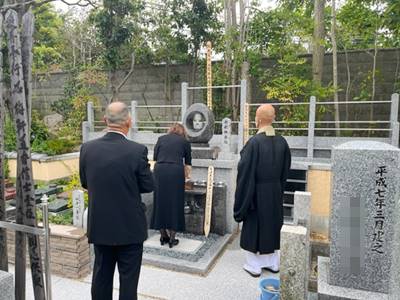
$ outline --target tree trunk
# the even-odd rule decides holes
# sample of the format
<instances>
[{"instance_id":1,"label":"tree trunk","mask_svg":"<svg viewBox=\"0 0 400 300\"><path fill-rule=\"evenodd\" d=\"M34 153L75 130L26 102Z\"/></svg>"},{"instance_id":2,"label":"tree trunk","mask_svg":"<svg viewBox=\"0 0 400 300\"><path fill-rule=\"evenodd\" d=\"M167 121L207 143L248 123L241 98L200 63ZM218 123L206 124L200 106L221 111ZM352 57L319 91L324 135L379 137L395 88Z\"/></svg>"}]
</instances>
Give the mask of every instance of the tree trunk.
<instances>
[{"instance_id":1,"label":"tree trunk","mask_svg":"<svg viewBox=\"0 0 400 300\"><path fill-rule=\"evenodd\" d=\"M19 32L19 25L17 12L13 10L9 10L6 15L6 30L8 38L8 45L10 66L11 88L11 100L14 113L14 121L16 130L18 159L17 164L18 179L17 190L17 203L23 203L23 211L17 211L17 214L22 215L22 219L24 224L29 226L36 227L36 215L32 166L28 123L29 114L27 107L22 58L21 40ZM45 299L42 262L40 252L40 244L38 236L27 234L29 245L29 251L34 293L35 299L40 300ZM24 251L26 245L16 245L16 252L18 251L17 247ZM16 287L16 300L21 296ZM25 257L16 257L16 259L25 261ZM22 275L16 273L16 284L18 279L17 277ZM25 281L22 288L25 290ZM31 66L25 66L25 68L31 68ZM19 285L23 284L19 281Z\"/></svg>"},{"instance_id":2,"label":"tree trunk","mask_svg":"<svg viewBox=\"0 0 400 300\"><path fill-rule=\"evenodd\" d=\"M110 79L111 89L112 95L110 101L109 99L109 104L113 102L117 101L118 97L117 82L117 76L116 71L110 71Z\"/></svg>"},{"instance_id":3,"label":"tree trunk","mask_svg":"<svg viewBox=\"0 0 400 300\"><path fill-rule=\"evenodd\" d=\"M397 50L396 53L396 69L394 79L393 89L393 93L396 93L397 91L397 85L399 77L400 58L400 50Z\"/></svg>"},{"instance_id":4,"label":"tree trunk","mask_svg":"<svg viewBox=\"0 0 400 300\"><path fill-rule=\"evenodd\" d=\"M232 28L232 34L231 38L233 38L233 40L237 40L237 21L236 4L236 0L231 0L230 6L231 14L232 22L231 20ZM233 60L231 72L230 77L230 84L232 85L236 85L237 75L237 58L234 52L233 55ZM236 88L231 88L231 101L230 105L235 109L236 106L237 108L237 98ZM236 119L236 115L233 115L233 118Z\"/></svg>"},{"instance_id":5,"label":"tree trunk","mask_svg":"<svg viewBox=\"0 0 400 300\"><path fill-rule=\"evenodd\" d=\"M335 0L332 0L332 14L331 35L332 47L333 69L333 78L334 98L335 118L335 122L336 136L340 136L340 110L338 92L338 72L337 53L336 30L336 13Z\"/></svg>"},{"instance_id":6,"label":"tree trunk","mask_svg":"<svg viewBox=\"0 0 400 300\"><path fill-rule=\"evenodd\" d=\"M344 48L346 65L347 75L347 83L346 88L345 101L348 102L349 102L350 95L351 81L351 75L349 61L347 48ZM346 102L346 121L349 121L349 106Z\"/></svg>"},{"instance_id":7,"label":"tree trunk","mask_svg":"<svg viewBox=\"0 0 400 300\"><path fill-rule=\"evenodd\" d=\"M189 86L195 86L196 84L197 65L198 51L197 47L194 51L191 62L190 71L191 69L190 75ZM189 94L189 100L190 104L193 104L196 91L193 91L193 92Z\"/></svg>"},{"instance_id":8,"label":"tree trunk","mask_svg":"<svg viewBox=\"0 0 400 300\"><path fill-rule=\"evenodd\" d=\"M323 72L324 54L324 40L325 36L324 23L324 16L325 0L315 0L314 5L314 25L313 44L312 63L313 81L318 84L321 84Z\"/></svg>"},{"instance_id":9,"label":"tree trunk","mask_svg":"<svg viewBox=\"0 0 400 300\"><path fill-rule=\"evenodd\" d=\"M372 86L371 101L375 101L376 87L376 74L377 56L378 52L377 39L377 33L375 33L374 51L373 60L372 80ZM370 108L370 121L373 121L374 117L374 103L371 103ZM369 136L371 135L371 131L369 131Z\"/></svg>"},{"instance_id":10,"label":"tree trunk","mask_svg":"<svg viewBox=\"0 0 400 300\"><path fill-rule=\"evenodd\" d=\"M111 72L111 83L112 97L111 102L118 101L120 101L119 96L121 88L125 85L128 80L132 75L134 71L135 63L135 55L133 52L131 55L131 67L129 71L121 81L121 82L117 84L117 73L115 70Z\"/></svg>"},{"instance_id":11,"label":"tree trunk","mask_svg":"<svg viewBox=\"0 0 400 300\"><path fill-rule=\"evenodd\" d=\"M225 24L225 43L224 66L225 74L230 76L232 67L232 19L230 5L231 7L231 1L229 0L225 0L224 2ZM230 107L231 103L230 98L231 100L231 89L226 89L225 94L225 105L226 107Z\"/></svg>"},{"instance_id":12,"label":"tree trunk","mask_svg":"<svg viewBox=\"0 0 400 300\"><path fill-rule=\"evenodd\" d=\"M4 142L4 136L5 114L5 104L3 96L3 56L0 50L0 221L5 221L6 217L5 200L5 167ZM8 262L7 239L6 229L0 229L0 270L4 271L8 271ZM2 43L3 27L3 17L0 13L0 44Z\"/></svg>"},{"instance_id":13,"label":"tree trunk","mask_svg":"<svg viewBox=\"0 0 400 300\"><path fill-rule=\"evenodd\" d=\"M29 132L28 136L30 136L31 121L32 109L32 71L33 55L32 51L33 43L34 21L34 15L30 9L26 14L23 15L22 22L21 42L22 44L22 62L24 75L24 79L26 99L26 104L28 115L28 128Z\"/></svg>"}]
</instances>

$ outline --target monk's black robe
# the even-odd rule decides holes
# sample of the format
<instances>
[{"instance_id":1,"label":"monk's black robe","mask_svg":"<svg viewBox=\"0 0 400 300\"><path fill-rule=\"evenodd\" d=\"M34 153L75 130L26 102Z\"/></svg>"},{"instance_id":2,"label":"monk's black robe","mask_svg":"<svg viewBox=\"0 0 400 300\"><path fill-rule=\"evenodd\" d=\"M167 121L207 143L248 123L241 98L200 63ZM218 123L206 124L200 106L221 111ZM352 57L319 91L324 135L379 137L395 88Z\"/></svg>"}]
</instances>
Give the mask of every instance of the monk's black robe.
<instances>
[{"instance_id":1,"label":"monk's black robe","mask_svg":"<svg viewBox=\"0 0 400 300\"><path fill-rule=\"evenodd\" d=\"M236 188L234 210L234 217L237 222L243 222L240 244L241 248L253 253L266 254L272 253L276 250L280 249L280 231L283 224L283 194L291 163L291 157L290 150L286 141L282 136L268 136L264 133L259 133L251 138L244 147L241 153L241 159L238 166L237 186Z\"/></svg>"}]
</instances>

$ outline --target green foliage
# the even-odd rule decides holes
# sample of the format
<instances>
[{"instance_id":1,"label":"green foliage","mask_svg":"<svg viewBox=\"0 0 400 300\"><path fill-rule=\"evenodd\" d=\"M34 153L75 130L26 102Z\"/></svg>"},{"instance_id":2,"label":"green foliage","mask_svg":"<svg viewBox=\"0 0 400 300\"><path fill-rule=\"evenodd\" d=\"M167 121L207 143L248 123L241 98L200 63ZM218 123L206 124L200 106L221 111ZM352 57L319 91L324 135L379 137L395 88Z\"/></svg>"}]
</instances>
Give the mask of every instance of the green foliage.
<instances>
[{"instance_id":1,"label":"green foliage","mask_svg":"<svg viewBox=\"0 0 400 300\"><path fill-rule=\"evenodd\" d=\"M97 39L103 46L103 53L102 53L104 65L109 70L115 71L126 63L126 57L123 56L124 50L132 40L134 34L137 29L137 25L135 21L138 19L139 13L144 9L142 2L139 0L104 0L101 8L94 11L90 17L91 22L93 23L97 30Z\"/></svg>"},{"instance_id":2,"label":"green foliage","mask_svg":"<svg viewBox=\"0 0 400 300\"><path fill-rule=\"evenodd\" d=\"M72 225L73 223L73 212L71 211L69 211L63 214L53 215L49 215L49 222L50 224L65 225ZM43 215L42 210L39 210L39 208L36 212L36 217L39 222L43 221Z\"/></svg>"},{"instance_id":3,"label":"green foliage","mask_svg":"<svg viewBox=\"0 0 400 300\"><path fill-rule=\"evenodd\" d=\"M52 104L52 109L64 116L64 123L57 133L58 136L63 138L63 143L59 142L57 146L62 146L68 148L81 143L81 129L82 123L86 118L86 108L88 102L93 102L96 106L99 102L99 99L93 95L96 88L101 88L105 86L107 82L107 79L104 73L94 69L89 68L80 72L73 72L69 78L64 88L64 97Z\"/></svg>"},{"instance_id":4,"label":"green foliage","mask_svg":"<svg viewBox=\"0 0 400 300\"><path fill-rule=\"evenodd\" d=\"M40 72L47 71L51 69L57 69L62 60L62 54L64 43L60 34L63 24L63 20L50 3L45 5L38 6L33 10L35 17L35 27L34 36L33 57L34 61L33 68L33 72Z\"/></svg>"},{"instance_id":5,"label":"green foliage","mask_svg":"<svg viewBox=\"0 0 400 300\"><path fill-rule=\"evenodd\" d=\"M8 159L5 159L4 162L4 175L5 179L8 179L9 177L10 171L8 163Z\"/></svg>"},{"instance_id":6,"label":"green foliage","mask_svg":"<svg viewBox=\"0 0 400 300\"><path fill-rule=\"evenodd\" d=\"M56 101L51 104L51 109L56 112L63 116L65 120L73 110L73 108L72 99L76 96L79 89L78 71L74 68L69 74L64 86L64 93L63 97L59 100Z\"/></svg>"},{"instance_id":7,"label":"green foliage","mask_svg":"<svg viewBox=\"0 0 400 300\"><path fill-rule=\"evenodd\" d=\"M89 206L88 205L88 202L89 200L87 191L84 190L81 185L79 173L77 172L76 172L72 174L69 181L66 186L65 185L64 191L69 192L68 207L72 208L72 192L75 190L83 190L84 192L84 197L85 207Z\"/></svg>"},{"instance_id":8,"label":"green foliage","mask_svg":"<svg viewBox=\"0 0 400 300\"><path fill-rule=\"evenodd\" d=\"M173 33L182 44L180 45L184 45L186 44L191 57L197 57L201 46L205 44L208 41L212 41L214 45L219 38L218 35L220 31L221 25L218 19L218 14L222 8L218 1L192 0L191 1L183 0L169 0L167 5L172 13L171 17Z\"/></svg>"},{"instance_id":9,"label":"green foliage","mask_svg":"<svg viewBox=\"0 0 400 300\"><path fill-rule=\"evenodd\" d=\"M311 96L315 96L319 101L323 100L330 99L334 93L334 89L329 85L325 87L315 84L311 77L310 64L307 63L306 59L291 54L279 59L273 67L266 70L262 79L262 89L266 92L267 98L276 102L291 103L296 102L303 102L308 103ZM298 124L291 126L291 122L300 121L307 121L309 108L308 105L287 105L279 107L279 115L281 120L288 122L289 127L297 127L301 128L306 126L306 124ZM326 106L318 106L318 110L317 119L322 119L326 113L330 112ZM305 134L301 131L291 131L286 133L287 135L300 134Z\"/></svg>"},{"instance_id":10,"label":"green foliage","mask_svg":"<svg viewBox=\"0 0 400 300\"><path fill-rule=\"evenodd\" d=\"M249 25L248 44L248 55L267 56L274 58L283 57L286 53L293 52L299 54L306 53L305 44L311 40L313 26L309 8L303 4L290 3L287 1L282 1L281 5L275 9L268 11L257 11L251 20Z\"/></svg>"},{"instance_id":11,"label":"green foliage","mask_svg":"<svg viewBox=\"0 0 400 300\"><path fill-rule=\"evenodd\" d=\"M13 123L9 115L7 113L6 115L5 124L4 135L5 151L10 152L15 151L16 149L16 134Z\"/></svg>"},{"instance_id":12,"label":"green foliage","mask_svg":"<svg viewBox=\"0 0 400 300\"><path fill-rule=\"evenodd\" d=\"M41 119L37 111L33 110L32 113L31 135L31 143L32 149L31 147L32 152L41 153L47 153L45 145L50 136L50 134L46 126L42 120Z\"/></svg>"},{"instance_id":13,"label":"green foliage","mask_svg":"<svg viewBox=\"0 0 400 300\"><path fill-rule=\"evenodd\" d=\"M232 118L233 110L232 106L225 105L225 94L226 90L220 89L213 89L212 93L213 105L213 112L215 116L216 120L221 120L226 117L233 119ZM220 63L214 63L212 67L213 67L213 85L217 86L229 84L229 80L230 80L229 76L225 71L224 66ZM200 74L206 74L206 60L200 66ZM205 76L202 76L200 84L202 86L206 86L207 82ZM207 93L203 93L203 103L206 104L207 102Z\"/></svg>"},{"instance_id":14,"label":"green foliage","mask_svg":"<svg viewBox=\"0 0 400 300\"><path fill-rule=\"evenodd\" d=\"M333 94L333 90L329 86L325 88L314 84L311 77L310 65L307 63L306 59L291 54L279 59L273 67L267 69L262 80L264 82L263 89L266 93L268 99L284 102L293 102L296 100L308 101L310 96L315 96L320 100L328 99Z\"/></svg>"},{"instance_id":15,"label":"green foliage","mask_svg":"<svg viewBox=\"0 0 400 300\"><path fill-rule=\"evenodd\" d=\"M380 48L385 48L398 47L400 44L400 26L399 20L400 6L399 1L393 0L380 0L376 1L364 0L347 0L337 13L338 27L338 45L339 49L369 49L374 48L375 44Z\"/></svg>"}]
</instances>

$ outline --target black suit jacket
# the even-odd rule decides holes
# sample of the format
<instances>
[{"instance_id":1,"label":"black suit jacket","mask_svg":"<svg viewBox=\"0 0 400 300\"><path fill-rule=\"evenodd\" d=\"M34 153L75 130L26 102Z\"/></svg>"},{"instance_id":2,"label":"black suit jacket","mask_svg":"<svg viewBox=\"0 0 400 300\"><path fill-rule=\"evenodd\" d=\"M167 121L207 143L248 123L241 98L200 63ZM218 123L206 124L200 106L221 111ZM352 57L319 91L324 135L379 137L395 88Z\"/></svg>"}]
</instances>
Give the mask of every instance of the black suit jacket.
<instances>
[{"instance_id":1,"label":"black suit jacket","mask_svg":"<svg viewBox=\"0 0 400 300\"><path fill-rule=\"evenodd\" d=\"M147 224L145 214L145 207L141 200L141 193L148 193L153 191L154 184L147 157L148 152L146 147L127 139L121 134L109 132L104 137L82 144L80 158L80 175L82 187L88 190L89 198L88 227L88 235L89 243L100 245L124 245L143 242L147 237Z\"/></svg>"}]
</instances>

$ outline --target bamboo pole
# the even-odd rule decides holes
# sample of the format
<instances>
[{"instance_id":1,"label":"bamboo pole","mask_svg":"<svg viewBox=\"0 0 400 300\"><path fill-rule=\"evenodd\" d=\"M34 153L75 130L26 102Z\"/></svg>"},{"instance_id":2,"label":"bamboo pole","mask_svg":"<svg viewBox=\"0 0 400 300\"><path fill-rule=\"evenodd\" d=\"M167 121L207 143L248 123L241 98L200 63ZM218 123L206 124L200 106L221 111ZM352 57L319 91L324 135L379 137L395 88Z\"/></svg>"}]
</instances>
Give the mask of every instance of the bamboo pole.
<instances>
[{"instance_id":1,"label":"bamboo pole","mask_svg":"<svg viewBox=\"0 0 400 300\"><path fill-rule=\"evenodd\" d=\"M211 111L213 107L212 94L212 62L211 58L212 54L212 45L210 41L208 42L207 43L207 68L206 72L207 78L207 106L208 106Z\"/></svg>"}]
</instances>

